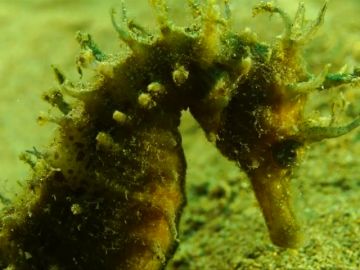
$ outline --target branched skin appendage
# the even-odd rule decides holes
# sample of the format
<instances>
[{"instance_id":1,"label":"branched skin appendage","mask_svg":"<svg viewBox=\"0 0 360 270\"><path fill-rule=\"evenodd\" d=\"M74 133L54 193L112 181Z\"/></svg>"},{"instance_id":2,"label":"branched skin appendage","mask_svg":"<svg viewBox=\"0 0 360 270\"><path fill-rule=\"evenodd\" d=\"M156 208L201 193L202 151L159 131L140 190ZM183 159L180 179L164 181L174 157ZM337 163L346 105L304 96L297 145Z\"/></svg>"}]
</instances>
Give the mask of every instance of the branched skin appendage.
<instances>
[{"instance_id":1,"label":"branched skin appendage","mask_svg":"<svg viewBox=\"0 0 360 270\"><path fill-rule=\"evenodd\" d=\"M263 12L278 13L284 20L286 32L272 45L259 42L251 32L234 33L230 28L231 12L225 0L225 16L221 15L219 6L213 0L200 4L196 1L187 0L195 18L194 25L184 29L173 25L167 15L167 8L163 0L150 0L157 11L161 35L156 37L128 19L124 7L122 25L118 24L116 13L112 12L113 24L121 40L127 44L131 51L126 57L116 58L102 53L89 35L78 34L81 52L77 60L79 74L83 76L83 69L93 69L96 75L93 82L86 84L69 82L59 69L53 67L60 86L44 94L44 99L61 112L62 117L40 116L39 122L52 121L59 125L55 138L45 153L30 150L21 157L33 168L33 174L23 195L5 210L0 221L0 268L18 269L163 269L178 244L178 219L185 202L184 185L186 165L178 129L182 110L189 109L204 130L209 141L214 142L223 155L234 161L248 173L274 243L284 247L298 247L301 243L302 235L292 207L289 184L293 166L304 146L308 143L345 134L360 125L359 118L344 127L327 127L310 125L302 114L309 92L360 82L357 74L329 74L326 68L320 76L310 77L301 60L301 49L322 23L326 4L315 21L305 22L303 3L299 8L294 20L270 2L262 3L254 8L254 15Z\"/></svg>"}]
</instances>

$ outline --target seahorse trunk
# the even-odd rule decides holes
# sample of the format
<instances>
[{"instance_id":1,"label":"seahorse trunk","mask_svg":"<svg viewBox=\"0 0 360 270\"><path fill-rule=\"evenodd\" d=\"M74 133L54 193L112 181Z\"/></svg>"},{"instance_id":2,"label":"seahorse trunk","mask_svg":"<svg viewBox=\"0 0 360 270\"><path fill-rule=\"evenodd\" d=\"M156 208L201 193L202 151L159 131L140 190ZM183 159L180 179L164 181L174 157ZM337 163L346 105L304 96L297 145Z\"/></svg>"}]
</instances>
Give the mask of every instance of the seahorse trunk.
<instances>
[{"instance_id":1,"label":"seahorse trunk","mask_svg":"<svg viewBox=\"0 0 360 270\"><path fill-rule=\"evenodd\" d=\"M178 121L171 118L165 123L158 124L153 122L143 123L133 131L119 128L114 127L112 132L96 132L93 118L89 121L85 132L74 115L62 122L57 138L52 147L35 165L34 175L26 193L12 208L8 209L0 224L0 269L12 266L16 269L73 269L100 269L143 270L162 269L175 249L177 238L177 221L184 202L183 190L186 165L181 144L181 138L177 128ZM84 112L79 119L87 118Z\"/></svg>"}]
</instances>

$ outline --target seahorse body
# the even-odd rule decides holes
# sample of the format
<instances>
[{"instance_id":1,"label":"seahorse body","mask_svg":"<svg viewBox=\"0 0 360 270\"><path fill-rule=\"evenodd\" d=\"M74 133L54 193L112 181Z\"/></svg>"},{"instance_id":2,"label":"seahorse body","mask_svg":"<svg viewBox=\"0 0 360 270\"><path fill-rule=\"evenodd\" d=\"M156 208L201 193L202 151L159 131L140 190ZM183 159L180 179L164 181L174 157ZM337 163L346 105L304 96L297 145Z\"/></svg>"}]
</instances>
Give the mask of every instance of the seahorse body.
<instances>
[{"instance_id":1,"label":"seahorse body","mask_svg":"<svg viewBox=\"0 0 360 270\"><path fill-rule=\"evenodd\" d=\"M61 269L157 269L163 265L174 249L177 237L177 218L184 203L183 188L186 165L177 128L179 121L179 114L165 111L163 115L153 120L152 112L139 108L128 108L138 110L137 117L127 124L119 124L111 117L114 111L131 100L118 101L113 94L118 88L107 88L103 83L96 98L85 98L59 121L60 126L57 136L42 160L37 161L29 188L31 193L20 201L19 209L15 208L17 213L11 217L11 221L3 221L1 239L3 244L0 257L1 265L14 264L16 269L46 269L53 265ZM26 254L31 254L29 259Z\"/></svg>"},{"instance_id":2,"label":"seahorse body","mask_svg":"<svg viewBox=\"0 0 360 270\"><path fill-rule=\"evenodd\" d=\"M115 66L110 77L104 76L88 89L74 93L78 100L71 105L72 109L60 119L56 119L59 125L56 137L47 151L35 165L28 196L20 200L8 219L1 222L1 238L0 263L1 267L12 265L17 269L47 269L53 266L61 269L161 269L176 248L178 218L185 201L183 189L186 165L179 132L180 112L185 106L184 101L193 89L178 89L172 73L176 63L190 64L190 57L178 43L178 39L191 49L186 33L175 32L173 38L159 39L149 46L140 44L133 54ZM47 98L59 107L59 91L47 93ZM62 91L72 91L70 83L62 83ZM193 79L191 74L189 80L189 86Z\"/></svg>"},{"instance_id":3,"label":"seahorse body","mask_svg":"<svg viewBox=\"0 0 360 270\"><path fill-rule=\"evenodd\" d=\"M74 84L66 80L59 70L54 68L61 87L45 94L44 98L63 113L63 117L53 119L59 126L54 141L33 166L34 172L29 184L29 193L8 211L9 218L1 221L0 267L12 266L16 269L47 269L51 267L58 269L156 269L163 268L177 245L177 229L179 216L185 201L183 189L186 165L178 129L182 110L187 108L189 103L205 95L207 87L214 79L208 77L213 67L204 66L198 55L205 51L195 43L200 40L179 28L175 28L150 43L143 43L133 39L127 41L132 50L130 55L114 64L114 59L107 59L97 49L89 36L80 35L79 39L83 50L78 60L80 66L96 65L102 72L91 85ZM75 97L76 101L69 103L63 98L63 93Z\"/></svg>"},{"instance_id":4,"label":"seahorse body","mask_svg":"<svg viewBox=\"0 0 360 270\"><path fill-rule=\"evenodd\" d=\"M189 0L195 16L195 24L187 28L176 27L168 20L164 1L151 1L157 8L161 34L155 38L139 26L128 22L128 31L124 30L112 19L120 38L131 48L131 53L123 58L115 59L102 53L87 35L79 35L82 52L78 59L79 67L91 66L97 70L94 82L89 84L71 83L55 68L60 87L45 94L44 98L63 113L62 117L52 118L59 126L54 140L45 152L38 156L34 163L29 156L22 156L34 169L25 193L4 212L0 221L0 267L18 269L162 269L172 255L178 243L178 219L185 203L184 184L186 165L178 128L182 110L189 109L203 128L209 140L213 142L225 156L237 162L249 175L269 229L274 244L286 247L297 247L301 241L300 228L292 210L289 189L289 177L299 149L308 142L344 134L360 124L358 119L342 129L334 128L310 127L305 124L302 113L308 89L316 89L323 85L332 86L332 77L323 76L318 81L309 79L299 59L301 44L308 36L294 35L289 25L282 40L272 45L260 43L249 30L239 34L231 32L228 19L222 17L214 0L201 5ZM280 13L287 24L287 17L276 8L268 3L262 3L254 10ZM353 83L357 76L346 74L342 83ZM294 22L299 23L304 16L301 6ZM322 11L309 34L322 23ZM63 94L74 97L71 101L64 99Z\"/></svg>"}]
</instances>

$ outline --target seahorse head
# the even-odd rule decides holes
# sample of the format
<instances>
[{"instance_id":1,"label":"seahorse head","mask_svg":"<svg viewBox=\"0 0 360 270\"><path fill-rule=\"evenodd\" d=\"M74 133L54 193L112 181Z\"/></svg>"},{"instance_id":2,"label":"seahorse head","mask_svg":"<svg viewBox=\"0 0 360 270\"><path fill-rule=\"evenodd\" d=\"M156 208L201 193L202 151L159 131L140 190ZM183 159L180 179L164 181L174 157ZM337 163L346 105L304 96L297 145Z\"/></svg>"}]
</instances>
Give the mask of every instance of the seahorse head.
<instances>
[{"instance_id":1,"label":"seahorse head","mask_svg":"<svg viewBox=\"0 0 360 270\"><path fill-rule=\"evenodd\" d=\"M304 44L310 40L323 22L326 8L326 2L315 20L305 23L304 15L305 11L303 3L298 4L300 5L293 21L287 14L270 2L262 2L253 9L255 15L261 12L279 13L285 23L285 32L272 44L260 43L248 29L236 35L230 31L219 38L220 53L212 61L223 70L217 73L217 79L206 97L189 108L204 130L209 140L213 142L223 155L234 161L247 172L266 221L272 241L279 246L288 247L296 247L302 243L302 231L292 206L291 197L291 176L298 160L306 145L310 143L343 135L360 125L359 117L346 126L324 126L304 113L306 104L313 91L324 91L341 85L359 83L359 78L353 73L344 73L330 74L328 65L318 76L310 75L303 62L302 51Z\"/></svg>"}]
</instances>

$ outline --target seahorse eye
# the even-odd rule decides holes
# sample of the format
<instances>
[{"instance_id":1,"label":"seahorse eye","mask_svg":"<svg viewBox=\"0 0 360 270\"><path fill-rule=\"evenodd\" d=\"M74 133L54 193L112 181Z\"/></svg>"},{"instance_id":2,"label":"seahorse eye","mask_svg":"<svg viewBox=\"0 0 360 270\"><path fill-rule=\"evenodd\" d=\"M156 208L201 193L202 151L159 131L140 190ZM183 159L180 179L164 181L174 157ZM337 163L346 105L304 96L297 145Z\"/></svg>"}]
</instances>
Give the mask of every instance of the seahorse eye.
<instances>
[{"instance_id":1,"label":"seahorse eye","mask_svg":"<svg viewBox=\"0 0 360 270\"><path fill-rule=\"evenodd\" d=\"M282 167L288 167L294 164L296 160L297 156L297 149L302 146L302 143L294 139L284 139L286 140L279 141L272 145L272 155L277 164L281 166Z\"/></svg>"}]
</instances>

